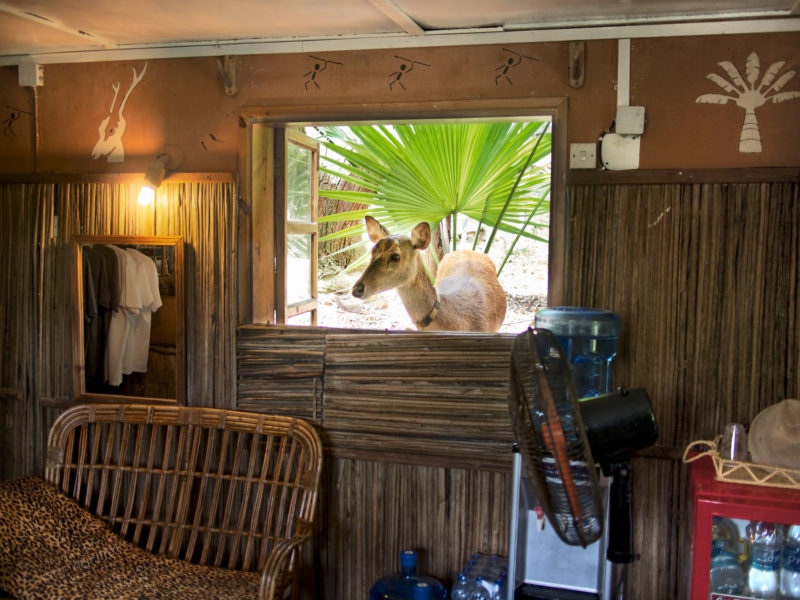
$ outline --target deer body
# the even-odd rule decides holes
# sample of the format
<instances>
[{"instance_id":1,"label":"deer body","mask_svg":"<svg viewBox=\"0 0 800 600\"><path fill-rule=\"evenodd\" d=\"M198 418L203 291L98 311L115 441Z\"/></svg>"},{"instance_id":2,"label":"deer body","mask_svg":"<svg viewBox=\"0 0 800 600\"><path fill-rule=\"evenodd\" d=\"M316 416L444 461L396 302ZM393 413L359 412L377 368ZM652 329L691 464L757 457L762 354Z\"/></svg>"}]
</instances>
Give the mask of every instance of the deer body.
<instances>
[{"instance_id":1,"label":"deer body","mask_svg":"<svg viewBox=\"0 0 800 600\"><path fill-rule=\"evenodd\" d=\"M366 217L367 229L370 239L375 243L370 264L351 291L355 297L364 298L395 287L409 315L420 331L468 331L497 332L502 324L506 314L506 295L498 280L494 264L487 255L469 250L461 250L446 254L438 268L435 287L430 281L419 252L427 247L430 241L430 229L427 223L417 225L410 236L392 235L372 217Z\"/></svg>"}]
</instances>

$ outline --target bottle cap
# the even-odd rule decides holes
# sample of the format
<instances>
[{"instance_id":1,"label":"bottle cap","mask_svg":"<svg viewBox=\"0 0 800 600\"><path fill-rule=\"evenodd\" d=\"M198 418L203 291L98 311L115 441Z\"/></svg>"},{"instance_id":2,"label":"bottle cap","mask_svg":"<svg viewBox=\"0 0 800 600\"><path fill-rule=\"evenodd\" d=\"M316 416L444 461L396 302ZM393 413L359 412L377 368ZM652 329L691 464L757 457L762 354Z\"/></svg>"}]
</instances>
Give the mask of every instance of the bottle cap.
<instances>
[{"instance_id":1,"label":"bottle cap","mask_svg":"<svg viewBox=\"0 0 800 600\"><path fill-rule=\"evenodd\" d=\"M416 567L417 563L417 554L415 550L403 550L401 553L401 567Z\"/></svg>"},{"instance_id":2,"label":"bottle cap","mask_svg":"<svg viewBox=\"0 0 800 600\"><path fill-rule=\"evenodd\" d=\"M417 582L413 589L413 600L429 600L431 597L431 590L430 585L426 582Z\"/></svg>"}]
</instances>

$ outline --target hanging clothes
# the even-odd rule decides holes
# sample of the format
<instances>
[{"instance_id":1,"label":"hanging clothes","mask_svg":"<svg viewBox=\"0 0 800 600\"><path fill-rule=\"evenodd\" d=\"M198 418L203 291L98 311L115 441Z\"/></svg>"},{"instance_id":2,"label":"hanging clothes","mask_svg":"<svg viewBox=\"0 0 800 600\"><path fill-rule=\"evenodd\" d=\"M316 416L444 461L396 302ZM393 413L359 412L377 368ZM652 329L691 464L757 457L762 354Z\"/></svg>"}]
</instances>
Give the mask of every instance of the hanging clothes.
<instances>
[{"instance_id":1,"label":"hanging clothes","mask_svg":"<svg viewBox=\"0 0 800 600\"><path fill-rule=\"evenodd\" d=\"M110 317L107 313L111 310L111 289L110 272L106 254L101 249L86 245L82 250L84 263L84 306L85 312L84 335L84 359L86 383L88 387L93 387L104 382L104 364L107 330ZM92 289L93 304L89 305L90 301L87 297L87 288ZM112 251L111 256L115 256Z\"/></svg>"},{"instance_id":2,"label":"hanging clothes","mask_svg":"<svg viewBox=\"0 0 800 600\"><path fill-rule=\"evenodd\" d=\"M125 251L134 259L137 269L136 281L138 286L141 309L136 313L131 334L126 345L124 361L124 372L129 373L133 371L146 373L149 353L152 313L156 312L161 306L162 302L159 291L158 270L153 260L136 249L129 248Z\"/></svg>"},{"instance_id":3,"label":"hanging clothes","mask_svg":"<svg viewBox=\"0 0 800 600\"><path fill-rule=\"evenodd\" d=\"M127 252L114 246L108 246L113 249L116 255L118 269L119 309L113 313L107 339L106 358L106 372L107 382L113 386L121 385L123 374L129 374L130 370L125 373L125 356L128 344L133 345L132 332L137 314L142 310L142 305L138 281L138 267L135 259Z\"/></svg>"}]
</instances>

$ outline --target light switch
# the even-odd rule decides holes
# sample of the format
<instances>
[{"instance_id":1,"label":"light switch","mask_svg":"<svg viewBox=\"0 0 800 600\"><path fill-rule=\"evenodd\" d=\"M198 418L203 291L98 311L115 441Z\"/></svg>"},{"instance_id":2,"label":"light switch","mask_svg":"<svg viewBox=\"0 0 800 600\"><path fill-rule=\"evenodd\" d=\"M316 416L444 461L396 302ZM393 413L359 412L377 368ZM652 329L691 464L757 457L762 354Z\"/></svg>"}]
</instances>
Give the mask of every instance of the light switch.
<instances>
[{"instance_id":1,"label":"light switch","mask_svg":"<svg viewBox=\"0 0 800 600\"><path fill-rule=\"evenodd\" d=\"M570 169L581 169L585 168L592 169L596 168L596 157L597 147L596 143L572 143L570 146Z\"/></svg>"}]
</instances>

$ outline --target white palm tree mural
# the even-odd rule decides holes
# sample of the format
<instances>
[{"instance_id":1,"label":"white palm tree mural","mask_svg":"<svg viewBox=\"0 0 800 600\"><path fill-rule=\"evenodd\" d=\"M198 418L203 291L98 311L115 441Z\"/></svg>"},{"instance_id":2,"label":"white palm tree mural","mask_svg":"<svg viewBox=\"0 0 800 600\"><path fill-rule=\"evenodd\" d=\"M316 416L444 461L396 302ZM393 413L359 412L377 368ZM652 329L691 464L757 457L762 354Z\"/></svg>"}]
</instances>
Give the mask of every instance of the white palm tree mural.
<instances>
[{"instance_id":1,"label":"white palm tree mural","mask_svg":"<svg viewBox=\"0 0 800 600\"><path fill-rule=\"evenodd\" d=\"M793 70L781 73L786 61L778 61L769 66L759 84L760 64L758 55L754 51L746 58L744 78L730 61L723 61L718 63L726 73L728 79L715 73L709 73L706 77L729 94L704 94L696 98L695 103L725 104L733 100L740 107L746 111L740 136L739 151L743 153L757 153L762 151L761 136L755 110L767 102L779 103L800 97L800 91L779 91L796 75Z\"/></svg>"}]
</instances>

